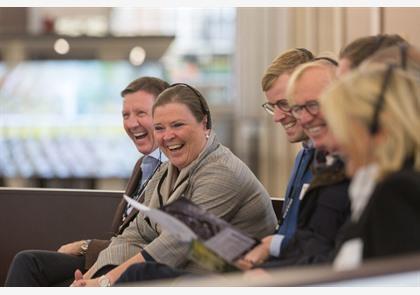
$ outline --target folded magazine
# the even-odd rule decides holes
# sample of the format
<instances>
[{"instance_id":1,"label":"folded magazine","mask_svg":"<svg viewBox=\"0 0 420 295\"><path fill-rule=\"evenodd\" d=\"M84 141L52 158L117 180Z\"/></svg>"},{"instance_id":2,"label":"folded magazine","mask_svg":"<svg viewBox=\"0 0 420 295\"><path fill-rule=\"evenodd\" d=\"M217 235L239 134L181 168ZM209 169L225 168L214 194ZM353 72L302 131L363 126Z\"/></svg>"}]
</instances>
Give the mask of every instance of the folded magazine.
<instances>
[{"instance_id":1,"label":"folded magazine","mask_svg":"<svg viewBox=\"0 0 420 295\"><path fill-rule=\"evenodd\" d=\"M189 258L206 269L213 271L222 272L236 270L238 269L232 263L242 255L257 245L259 241L244 234L225 221L201 208L188 199L184 198L180 198L171 203L166 205L159 209L154 208L150 208L124 195L125 200L132 206L150 219L159 224L162 228L182 241L190 243Z\"/></svg>"}]
</instances>

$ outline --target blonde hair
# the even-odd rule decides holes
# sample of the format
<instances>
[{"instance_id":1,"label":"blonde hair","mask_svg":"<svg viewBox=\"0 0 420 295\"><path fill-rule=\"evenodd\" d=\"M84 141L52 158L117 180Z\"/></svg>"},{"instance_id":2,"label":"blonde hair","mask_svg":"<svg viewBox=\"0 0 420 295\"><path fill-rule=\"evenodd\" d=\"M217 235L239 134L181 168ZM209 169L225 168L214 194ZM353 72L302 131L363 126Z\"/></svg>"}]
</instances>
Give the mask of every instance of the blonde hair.
<instances>
[{"instance_id":1,"label":"blonde hair","mask_svg":"<svg viewBox=\"0 0 420 295\"><path fill-rule=\"evenodd\" d=\"M391 172L400 170L408 159L414 159L414 169L420 170L420 137L418 133L420 129L420 82L408 73L396 67L392 73L384 94L384 102L379 112L378 120L379 132L383 137L383 142L373 146L366 146L370 151L379 167L378 179L382 179ZM324 93L321 97L321 107L329 127L340 144L344 146L351 146L356 139L352 126L357 122L368 131L371 127L375 109L377 105L387 66L383 65L374 65L364 70L357 70L333 84Z\"/></svg>"},{"instance_id":2,"label":"blonde hair","mask_svg":"<svg viewBox=\"0 0 420 295\"><path fill-rule=\"evenodd\" d=\"M299 65L311 61L314 57L310 51L303 48L294 48L282 53L274 59L270 65L266 70L263 77L261 82L262 90L265 92L269 90L273 85L279 76L285 73L290 73Z\"/></svg>"},{"instance_id":3,"label":"blonde hair","mask_svg":"<svg viewBox=\"0 0 420 295\"><path fill-rule=\"evenodd\" d=\"M288 83L286 91L286 96L290 105L294 105L294 97L297 83L306 71L310 69L321 69L325 71L328 75L332 82L336 77L336 66L330 62L326 60L318 60L303 64L296 68L296 69L291 76Z\"/></svg>"}]
</instances>

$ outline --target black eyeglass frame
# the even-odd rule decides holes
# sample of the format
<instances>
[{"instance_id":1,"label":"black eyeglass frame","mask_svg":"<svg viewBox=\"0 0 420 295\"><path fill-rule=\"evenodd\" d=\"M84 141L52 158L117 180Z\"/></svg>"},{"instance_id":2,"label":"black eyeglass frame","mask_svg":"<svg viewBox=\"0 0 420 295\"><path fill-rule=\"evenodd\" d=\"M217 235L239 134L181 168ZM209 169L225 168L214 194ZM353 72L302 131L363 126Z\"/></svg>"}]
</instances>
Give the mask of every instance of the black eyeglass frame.
<instances>
[{"instance_id":1,"label":"black eyeglass frame","mask_svg":"<svg viewBox=\"0 0 420 295\"><path fill-rule=\"evenodd\" d=\"M315 116L319 113L320 107L320 103L319 105L318 99L313 99L305 102L305 104L299 105L298 104L291 106L291 114L297 119L299 119L301 117L301 113L303 109L310 114L310 115ZM311 108L312 106L312 110Z\"/></svg>"},{"instance_id":2,"label":"black eyeglass frame","mask_svg":"<svg viewBox=\"0 0 420 295\"><path fill-rule=\"evenodd\" d=\"M289 113L291 112L291 109L288 103L287 99L281 99L279 100L278 100L273 104L269 102L266 102L261 105L268 114L273 115L274 115L275 107L276 107L284 112Z\"/></svg>"}]
</instances>

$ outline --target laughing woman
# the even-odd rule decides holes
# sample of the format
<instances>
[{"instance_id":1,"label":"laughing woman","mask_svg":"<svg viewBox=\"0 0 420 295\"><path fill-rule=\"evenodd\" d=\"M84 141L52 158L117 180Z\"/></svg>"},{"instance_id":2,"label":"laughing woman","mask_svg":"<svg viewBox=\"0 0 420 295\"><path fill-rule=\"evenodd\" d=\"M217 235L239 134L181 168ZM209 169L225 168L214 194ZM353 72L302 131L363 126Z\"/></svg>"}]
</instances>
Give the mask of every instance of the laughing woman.
<instances>
[{"instance_id":1,"label":"laughing woman","mask_svg":"<svg viewBox=\"0 0 420 295\"><path fill-rule=\"evenodd\" d=\"M349 190L352 208L351 223L343 235L344 240L333 264L338 268L355 268L365 260L412 253L420 250L420 235L418 230L420 223L420 139L418 131L420 127L420 81L396 66L373 65L361 71L356 71L335 84L322 98L322 107L329 125L340 146L340 150L346 159L346 173L353 177Z\"/></svg>"},{"instance_id":2,"label":"laughing woman","mask_svg":"<svg viewBox=\"0 0 420 295\"><path fill-rule=\"evenodd\" d=\"M212 124L210 112L206 101L196 89L186 84L174 84L159 95L153 107L153 119L156 139L160 148L170 160L164 164L151 180L146 189L144 204L150 207L158 208L181 197L187 198L209 212L223 219L250 236L261 238L273 232L276 224L276 219L268 193L247 166L217 140L215 133L211 130ZM85 286L112 285L129 266L136 263L155 262L197 273L203 271L198 265L187 260L188 245L179 241L153 222L139 214L122 235L115 237L108 248L101 252L97 261L85 275L77 274L73 286ZM111 265L116 267L98 279L89 279L100 269Z\"/></svg>"}]
</instances>

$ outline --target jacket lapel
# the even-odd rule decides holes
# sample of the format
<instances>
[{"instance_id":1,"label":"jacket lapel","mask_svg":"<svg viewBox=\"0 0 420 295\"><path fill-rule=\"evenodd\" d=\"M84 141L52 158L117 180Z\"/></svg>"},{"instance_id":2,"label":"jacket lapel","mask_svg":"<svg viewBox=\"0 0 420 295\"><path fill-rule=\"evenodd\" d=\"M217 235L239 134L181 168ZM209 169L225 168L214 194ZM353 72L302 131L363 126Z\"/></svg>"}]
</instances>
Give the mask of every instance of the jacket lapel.
<instances>
[{"instance_id":1,"label":"jacket lapel","mask_svg":"<svg viewBox=\"0 0 420 295\"><path fill-rule=\"evenodd\" d=\"M120 234L132 219L134 218L138 211L133 208L128 217L122 222L123 217L126 207L126 201L122 198L118 206L114 215L111 229L114 234ZM132 174L129 179L126 187L125 194L131 196L135 190L142 176L142 172L141 165L143 158L142 156L136 163L133 170Z\"/></svg>"},{"instance_id":2,"label":"jacket lapel","mask_svg":"<svg viewBox=\"0 0 420 295\"><path fill-rule=\"evenodd\" d=\"M134 192L135 191L142 176L142 173L141 164L144 157L141 157L136 163L131 176L128 181L125 192L126 195L131 196Z\"/></svg>"}]
</instances>

